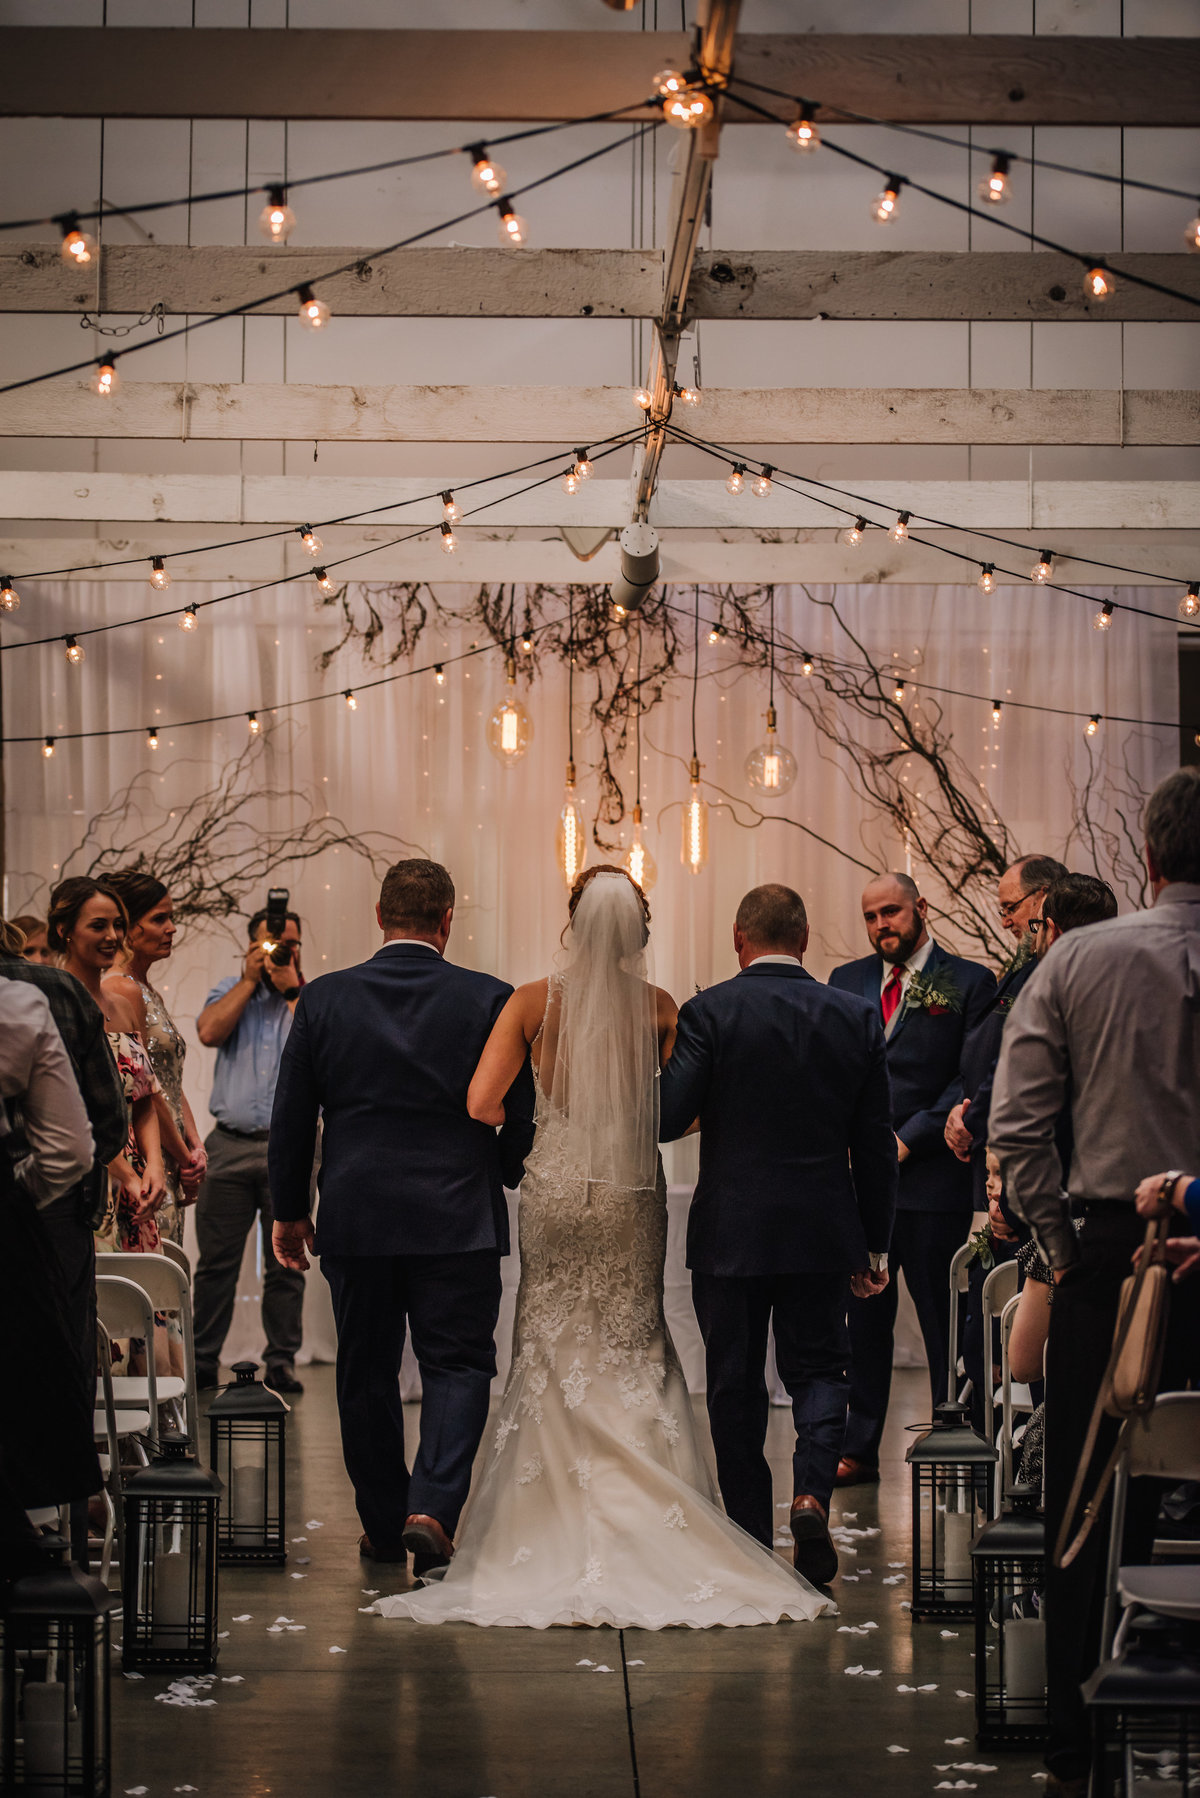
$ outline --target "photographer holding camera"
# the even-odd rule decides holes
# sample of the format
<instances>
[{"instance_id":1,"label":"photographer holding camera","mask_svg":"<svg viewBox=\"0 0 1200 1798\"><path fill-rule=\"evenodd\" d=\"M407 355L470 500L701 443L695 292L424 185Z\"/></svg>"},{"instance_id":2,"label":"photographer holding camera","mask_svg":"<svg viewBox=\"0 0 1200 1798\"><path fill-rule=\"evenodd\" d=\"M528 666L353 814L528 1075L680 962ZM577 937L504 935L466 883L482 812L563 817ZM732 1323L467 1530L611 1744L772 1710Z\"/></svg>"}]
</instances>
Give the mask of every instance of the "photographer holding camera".
<instances>
[{"instance_id":1,"label":"photographer holding camera","mask_svg":"<svg viewBox=\"0 0 1200 1798\"><path fill-rule=\"evenodd\" d=\"M218 1050L210 1107L216 1123L205 1144L209 1168L195 1209L199 1255L194 1277L194 1336L198 1385L216 1386L221 1352L230 1325L246 1237L257 1222L261 1229L263 1280L262 1308L267 1382L279 1393L297 1393L304 1390L294 1374L294 1358L301 1345L304 1275L281 1267L274 1255L271 1242L273 1217L268 1179L267 1154L270 1121L279 1064L303 981L300 965L301 920L287 905L287 890L271 889L267 906L248 919L249 946L240 975L227 977L215 986L196 1022L200 1042Z\"/></svg>"}]
</instances>

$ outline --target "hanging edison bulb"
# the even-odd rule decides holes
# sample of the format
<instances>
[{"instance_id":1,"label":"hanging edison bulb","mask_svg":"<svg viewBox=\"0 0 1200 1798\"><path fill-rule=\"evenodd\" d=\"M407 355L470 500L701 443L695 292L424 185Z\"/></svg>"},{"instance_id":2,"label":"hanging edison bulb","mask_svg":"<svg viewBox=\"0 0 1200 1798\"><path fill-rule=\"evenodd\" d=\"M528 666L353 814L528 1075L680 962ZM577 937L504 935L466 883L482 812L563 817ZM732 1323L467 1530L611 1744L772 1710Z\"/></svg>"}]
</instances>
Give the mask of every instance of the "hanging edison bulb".
<instances>
[{"instance_id":1,"label":"hanging edison bulb","mask_svg":"<svg viewBox=\"0 0 1200 1798\"><path fill-rule=\"evenodd\" d=\"M900 189L902 182L900 178L895 176L887 176L885 180L885 186L881 193L872 201L870 208L870 216L877 222L884 225L890 223L896 215Z\"/></svg>"},{"instance_id":2,"label":"hanging edison bulb","mask_svg":"<svg viewBox=\"0 0 1200 1798\"><path fill-rule=\"evenodd\" d=\"M457 547L457 541L451 526L448 522L444 521L440 525L440 545L442 552L448 556L455 554Z\"/></svg>"},{"instance_id":3,"label":"hanging edison bulb","mask_svg":"<svg viewBox=\"0 0 1200 1798\"><path fill-rule=\"evenodd\" d=\"M296 219L293 211L287 202L283 185L272 185L268 191L268 201L259 216L258 224L261 235L270 243L286 243L295 227Z\"/></svg>"},{"instance_id":4,"label":"hanging edison bulb","mask_svg":"<svg viewBox=\"0 0 1200 1798\"><path fill-rule=\"evenodd\" d=\"M165 568L164 559L160 556L151 557L151 572L149 576L149 583L154 590L164 592L170 587L172 578L170 572Z\"/></svg>"},{"instance_id":5,"label":"hanging edison bulb","mask_svg":"<svg viewBox=\"0 0 1200 1798\"><path fill-rule=\"evenodd\" d=\"M739 463L733 465L725 483L727 492L734 496L740 495L745 490L745 466Z\"/></svg>"},{"instance_id":6,"label":"hanging edison bulb","mask_svg":"<svg viewBox=\"0 0 1200 1798\"><path fill-rule=\"evenodd\" d=\"M689 763L690 795L683 809L681 851L681 861L694 874L699 874L707 863L709 842L709 809L700 789L700 762L694 755Z\"/></svg>"},{"instance_id":7,"label":"hanging edison bulb","mask_svg":"<svg viewBox=\"0 0 1200 1798\"><path fill-rule=\"evenodd\" d=\"M451 525L460 521L462 516L461 509L457 503L451 490L444 490L441 494L444 521Z\"/></svg>"},{"instance_id":8,"label":"hanging edison bulb","mask_svg":"<svg viewBox=\"0 0 1200 1798\"><path fill-rule=\"evenodd\" d=\"M682 73L672 68L664 68L655 75L652 85L654 92L661 98L666 99L673 95L681 93L687 88L687 81Z\"/></svg>"},{"instance_id":9,"label":"hanging edison bulb","mask_svg":"<svg viewBox=\"0 0 1200 1798\"><path fill-rule=\"evenodd\" d=\"M44 740L42 751L44 758L48 760L53 758L55 754L55 738L51 736L46 736Z\"/></svg>"},{"instance_id":10,"label":"hanging edison bulb","mask_svg":"<svg viewBox=\"0 0 1200 1798\"><path fill-rule=\"evenodd\" d=\"M116 355L105 355L98 360L90 382L93 391L102 397L109 397L120 389L120 378L115 365Z\"/></svg>"},{"instance_id":11,"label":"hanging edison bulb","mask_svg":"<svg viewBox=\"0 0 1200 1798\"><path fill-rule=\"evenodd\" d=\"M1085 728L1084 734L1088 738L1094 738L1097 734L1099 730L1101 719L1099 714L1092 714Z\"/></svg>"},{"instance_id":12,"label":"hanging edison bulb","mask_svg":"<svg viewBox=\"0 0 1200 1798\"><path fill-rule=\"evenodd\" d=\"M311 287L305 284L298 290L298 318L301 326L311 331L318 331L325 328L330 320L331 312L327 303L316 298Z\"/></svg>"},{"instance_id":13,"label":"hanging edison bulb","mask_svg":"<svg viewBox=\"0 0 1200 1798\"><path fill-rule=\"evenodd\" d=\"M581 482L576 468L573 466L562 473L561 480L562 489L571 496L578 492Z\"/></svg>"},{"instance_id":14,"label":"hanging edison bulb","mask_svg":"<svg viewBox=\"0 0 1200 1798\"><path fill-rule=\"evenodd\" d=\"M985 204L996 205L1007 203L1011 196L1011 186L1008 178L1011 159L1006 153L997 153L994 158L991 171L979 184L977 190L979 199Z\"/></svg>"},{"instance_id":15,"label":"hanging edison bulb","mask_svg":"<svg viewBox=\"0 0 1200 1798\"><path fill-rule=\"evenodd\" d=\"M1099 302L1105 301L1110 298L1114 290L1114 284L1111 272L1099 265L1094 265L1085 273L1083 285L1086 297Z\"/></svg>"},{"instance_id":16,"label":"hanging edison bulb","mask_svg":"<svg viewBox=\"0 0 1200 1798\"><path fill-rule=\"evenodd\" d=\"M85 659L85 652L74 635L67 635L64 639L66 660L73 666L81 665Z\"/></svg>"},{"instance_id":17,"label":"hanging edison bulb","mask_svg":"<svg viewBox=\"0 0 1200 1798\"><path fill-rule=\"evenodd\" d=\"M1002 702L998 699L993 699L991 712L992 720L994 725L998 725L1002 722L1003 711Z\"/></svg>"},{"instance_id":18,"label":"hanging edison bulb","mask_svg":"<svg viewBox=\"0 0 1200 1798\"><path fill-rule=\"evenodd\" d=\"M528 712L516 693L516 662L510 656L506 658L506 681L505 690L492 713L487 726L487 738L489 747L503 765L513 765L524 756L533 737L533 724Z\"/></svg>"},{"instance_id":19,"label":"hanging edison bulb","mask_svg":"<svg viewBox=\"0 0 1200 1798\"><path fill-rule=\"evenodd\" d=\"M1186 593L1179 603L1178 610L1181 616L1188 618L1193 618L1200 614L1200 582L1193 582L1188 585ZM0 605L4 605L4 593L0 591Z\"/></svg>"},{"instance_id":20,"label":"hanging edison bulb","mask_svg":"<svg viewBox=\"0 0 1200 1798\"><path fill-rule=\"evenodd\" d=\"M518 215L507 197L503 197L494 202L499 216L498 232L501 243L508 247L522 247L527 243L528 228L525 220Z\"/></svg>"},{"instance_id":21,"label":"hanging edison bulb","mask_svg":"<svg viewBox=\"0 0 1200 1798\"><path fill-rule=\"evenodd\" d=\"M91 263L99 251L96 239L79 229L77 216L73 214L61 221L63 228L61 251L63 261L69 266L85 266Z\"/></svg>"},{"instance_id":22,"label":"hanging edison bulb","mask_svg":"<svg viewBox=\"0 0 1200 1798\"><path fill-rule=\"evenodd\" d=\"M488 153L486 145L481 143L468 147L473 163L471 180L477 191L493 197L500 194L503 190L506 179L506 171Z\"/></svg>"},{"instance_id":23,"label":"hanging edison bulb","mask_svg":"<svg viewBox=\"0 0 1200 1798\"><path fill-rule=\"evenodd\" d=\"M813 109L810 104L804 103L797 119L788 126L785 134L788 142L793 149L801 153L807 153L819 149L821 141L819 134L812 118Z\"/></svg>"},{"instance_id":24,"label":"hanging edison bulb","mask_svg":"<svg viewBox=\"0 0 1200 1798\"><path fill-rule=\"evenodd\" d=\"M759 475L754 478L751 485L752 492L756 497L763 498L769 497L772 491L772 475L774 471L772 465L764 464Z\"/></svg>"},{"instance_id":25,"label":"hanging edison bulb","mask_svg":"<svg viewBox=\"0 0 1200 1798\"><path fill-rule=\"evenodd\" d=\"M198 627L198 614L195 604L189 603L177 621L179 629L185 632L195 631Z\"/></svg>"},{"instance_id":26,"label":"hanging edison bulb","mask_svg":"<svg viewBox=\"0 0 1200 1798\"><path fill-rule=\"evenodd\" d=\"M981 571L977 584L981 592L990 595L995 589L995 582L994 565L989 563L981 564Z\"/></svg>"},{"instance_id":27,"label":"hanging edison bulb","mask_svg":"<svg viewBox=\"0 0 1200 1798\"><path fill-rule=\"evenodd\" d=\"M587 862L588 840L582 805L576 786L576 770L574 760L567 762L564 802L560 813L556 835L556 856L559 870L569 891Z\"/></svg>"},{"instance_id":28,"label":"hanging edison bulb","mask_svg":"<svg viewBox=\"0 0 1200 1798\"><path fill-rule=\"evenodd\" d=\"M802 652L801 670L804 677L811 677L814 669L814 664L812 655L806 651Z\"/></svg>"},{"instance_id":29,"label":"hanging edison bulb","mask_svg":"<svg viewBox=\"0 0 1200 1798\"><path fill-rule=\"evenodd\" d=\"M20 597L9 576L2 576L0 580L0 611L11 613L17 611L20 606Z\"/></svg>"},{"instance_id":30,"label":"hanging edison bulb","mask_svg":"<svg viewBox=\"0 0 1200 1798\"><path fill-rule=\"evenodd\" d=\"M642 411L649 411L653 401L651 392L644 386L640 386L634 390L633 396L634 402Z\"/></svg>"},{"instance_id":31,"label":"hanging edison bulb","mask_svg":"<svg viewBox=\"0 0 1200 1798\"><path fill-rule=\"evenodd\" d=\"M703 89L686 87L681 92L675 93L664 99L662 111L665 122L679 129L695 129L711 120L714 114L713 101Z\"/></svg>"},{"instance_id":32,"label":"hanging edison bulb","mask_svg":"<svg viewBox=\"0 0 1200 1798\"><path fill-rule=\"evenodd\" d=\"M330 576L324 566L319 566L313 570L313 578L320 591L327 596L333 595L336 591L336 584Z\"/></svg>"},{"instance_id":33,"label":"hanging edison bulb","mask_svg":"<svg viewBox=\"0 0 1200 1798\"><path fill-rule=\"evenodd\" d=\"M894 541L901 542L907 540L909 533L908 527L912 515L907 511L900 511L888 534Z\"/></svg>"},{"instance_id":34,"label":"hanging edison bulb","mask_svg":"<svg viewBox=\"0 0 1200 1798\"><path fill-rule=\"evenodd\" d=\"M157 727L151 725L147 727L147 745L151 750L156 750L159 745L159 739Z\"/></svg>"},{"instance_id":35,"label":"hanging edison bulb","mask_svg":"<svg viewBox=\"0 0 1200 1798\"><path fill-rule=\"evenodd\" d=\"M651 891L657 880L657 864L643 838L643 809L640 804L635 804L632 813L633 839L624 859L624 869L644 894Z\"/></svg>"},{"instance_id":36,"label":"hanging edison bulb","mask_svg":"<svg viewBox=\"0 0 1200 1798\"><path fill-rule=\"evenodd\" d=\"M725 641L727 637L727 630L719 620L710 627L707 637L707 641L710 646L714 646Z\"/></svg>"},{"instance_id":37,"label":"hanging edison bulb","mask_svg":"<svg viewBox=\"0 0 1200 1798\"><path fill-rule=\"evenodd\" d=\"M343 697L347 710L353 712L358 710L358 701L352 689L348 689L344 691Z\"/></svg>"},{"instance_id":38,"label":"hanging edison bulb","mask_svg":"<svg viewBox=\"0 0 1200 1798\"><path fill-rule=\"evenodd\" d=\"M590 459L588 449L584 447L575 449L575 459L573 471L580 483L593 477L594 467Z\"/></svg>"},{"instance_id":39,"label":"hanging edison bulb","mask_svg":"<svg viewBox=\"0 0 1200 1798\"><path fill-rule=\"evenodd\" d=\"M859 515L851 526L843 533L843 539L847 546L858 547L863 542L867 528L867 520Z\"/></svg>"},{"instance_id":40,"label":"hanging edison bulb","mask_svg":"<svg viewBox=\"0 0 1200 1798\"><path fill-rule=\"evenodd\" d=\"M256 711L247 712L247 723L250 736L257 737L261 734L262 727Z\"/></svg>"},{"instance_id":41,"label":"hanging edison bulb","mask_svg":"<svg viewBox=\"0 0 1200 1798\"><path fill-rule=\"evenodd\" d=\"M1053 570L1053 554L1051 550L1044 549L1039 551L1039 559L1031 571L1030 580L1036 584L1044 584L1049 581Z\"/></svg>"},{"instance_id":42,"label":"hanging edison bulb","mask_svg":"<svg viewBox=\"0 0 1200 1798\"><path fill-rule=\"evenodd\" d=\"M797 762L792 752L779 742L777 736L777 715L774 705L769 705L766 716L766 740L750 752L745 762L745 775L751 787L771 797L778 797L788 792L794 784L797 773Z\"/></svg>"},{"instance_id":43,"label":"hanging edison bulb","mask_svg":"<svg viewBox=\"0 0 1200 1798\"><path fill-rule=\"evenodd\" d=\"M308 523L297 528L302 546L308 555L316 559L323 547L323 541Z\"/></svg>"},{"instance_id":44,"label":"hanging edison bulb","mask_svg":"<svg viewBox=\"0 0 1200 1798\"><path fill-rule=\"evenodd\" d=\"M1105 601L1098 612L1093 616L1093 628L1098 631L1107 632L1111 627L1115 607L1111 601Z\"/></svg>"}]
</instances>

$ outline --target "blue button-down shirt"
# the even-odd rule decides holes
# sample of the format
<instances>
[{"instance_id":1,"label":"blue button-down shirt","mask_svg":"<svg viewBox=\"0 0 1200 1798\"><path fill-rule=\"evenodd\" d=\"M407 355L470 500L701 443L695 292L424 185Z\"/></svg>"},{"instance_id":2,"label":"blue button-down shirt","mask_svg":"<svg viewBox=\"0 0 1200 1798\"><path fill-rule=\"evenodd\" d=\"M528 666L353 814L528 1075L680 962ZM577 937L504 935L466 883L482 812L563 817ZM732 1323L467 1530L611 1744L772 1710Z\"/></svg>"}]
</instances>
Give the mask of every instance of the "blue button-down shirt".
<instances>
[{"instance_id":1,"label":"blue button-down shirt","mask_svg":"<svg viewBox=\"0 0 1200 1798\"><path fill-rule=\"evenodd\" d=\"M218 1048L210 1111L217 1121L243 1132L269 1129L280 1058L292 1023L292 1012L283 997L260 984L232 1032ZM229 976L217 984L207 996L206 1008L227 993L237 984L238 976Z\"/></svg>"}]
</instances>

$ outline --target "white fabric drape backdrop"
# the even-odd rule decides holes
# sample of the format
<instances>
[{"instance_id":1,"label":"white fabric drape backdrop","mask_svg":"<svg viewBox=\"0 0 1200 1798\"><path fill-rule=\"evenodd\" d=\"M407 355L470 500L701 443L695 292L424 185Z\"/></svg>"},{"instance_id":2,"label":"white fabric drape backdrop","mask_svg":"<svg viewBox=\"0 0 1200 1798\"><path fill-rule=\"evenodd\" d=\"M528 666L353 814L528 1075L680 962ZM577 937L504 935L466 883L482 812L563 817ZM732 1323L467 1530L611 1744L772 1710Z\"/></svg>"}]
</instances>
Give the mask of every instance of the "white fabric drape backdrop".
<instances>
[{"instance_id":1,"label":"white fabric drape backdrop","mask_svg":"<svg viewBox=\"0 0 1200 1798\"><path fill-rule=\"evenodd\" d=\"M547 969L564 919L564 895L553 857L567 749L566 672L555 663L522 695L535 720L534 744L518 767L502 770L485 747L485 721L504 683L499 654L448 665L474 634L428 629L415 660L448 662L444 689L427 673L366 693L361 686L377 674L351 645L320 675L316 657L337 641L337 625L313 603L307 581L202 610L199 630L184 634L172 621L85 638L86 664L70 668L58 644L19 650L19 640L145 614L162 603L142 582L29 585L18 620L5 623L4 734L40 740L8 749L8 913L42 901L90 816L144 770L137 817L121 839L132 850L246 744L244 712L255 708L269 731L255 777L264 789L293 789L300 796L260 802L261 826L294 825L327 808L355 832L382 830L449 865L459 893L451 955L519 982ZM761 880L783 880L805 894L813 927L809 967L818 976L865 947L857 907L863 873L836 849L875 866L904 866L905 846L865 806L797 703L778 695L780 734L801 764L794 792L775 807L837 848L773 820L748 830L713 808L710 867L695 878L679 865L680 808L691 750L690 693L682 680L643 724L643 804L660 878L652 896L657 977L679 999L734 972L730 926L740 894ZM1109 633L1092 630L1093 605L1033 588L1001 588L987 600L971 586L837 588L845 620L873 653L909 677L983 696L1168 721L1178 716L1175 628L1163 590L1124 591L1161 615L1147 620L1120 610ZM1174 731L1105 725L1089 747L1079 720L1008 709L994 728L988 702L941 698L956 750L981 780L1021 850L1063 851L1072 823L1068 780L1083 781L1091 754L1149 787L1177 762ZM304 965L308 978L366 957L376 947L375 879L365 861L343 849L277 874L304 918ZM706 777L734 795L747 794L741 763L763 733L765 676L743 672L702 638L696 736ZM213 1059L196 1041L193 1022L213 981L237 967L241 927L187 929L159 981L189 1044L187 1091L203 1124ZM827 608L835 589L777 589L778 628L815 652L851 652ZM576 751L582 793L594 814L587 674L576 682ZM259 1344L256 1283L249 1255L232 1352ZM135 734L69 744L70 731L132 727ZM694 1148L670 1151L669 1178L688 1180ZM326 702L272 717L272 705L322 691ZM235 711L233 722L175 730L178 719ZM179 588L181 606L230 588ZM446 604L464 606L470 591L438 587ZM328 1352L327 1323L314 1318L311 1340ZM50 762L38 747L46 733L61 739ZM352 715L339 695L357 686L360 705ZM632 804L633 748L621 767ZM161 730L158 750L146 747L148 724ZM678 589L675 604L691 607L692 590ZM911 687L910 706L930 703Z\"/></svg>"}]
</instances>

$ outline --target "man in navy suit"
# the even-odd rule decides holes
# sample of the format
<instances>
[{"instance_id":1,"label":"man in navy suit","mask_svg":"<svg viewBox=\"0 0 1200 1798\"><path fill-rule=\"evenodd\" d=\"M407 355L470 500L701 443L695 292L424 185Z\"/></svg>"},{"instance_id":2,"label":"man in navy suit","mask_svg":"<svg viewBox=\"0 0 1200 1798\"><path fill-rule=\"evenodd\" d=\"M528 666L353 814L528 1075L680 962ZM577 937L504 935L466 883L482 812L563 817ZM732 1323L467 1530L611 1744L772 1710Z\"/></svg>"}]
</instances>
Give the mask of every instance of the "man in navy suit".
<instances>
[{"instance_id":1,"label":"man in navy suit","mask_svg":"<svg viewBox=\"0 0 1200 1798\"><path fill-rule=\"evenodd\" d=\"M887 1047L899 1168L899 1192L890 1255L891 1272L903 1270L924 1338L934 1405L946 1399L949 1368L949 1270L953 1255L968 1237L973 1206L970 1172L953 1155L943 1136L947 1115L961 1097L960 1068L963 1042L995 992L995 977L983 966L945 952L930 937L926 923L927 903L909 876L890 872L870 882L862 895L863 918L874 954L835 969L829 986L863 997L882 1020ZM848 1425L836 1483L843 1486L878 1477L879 1452L891 1385L897 1295L894 1284L880 1305L850 1301L851 1385Z\"/></svg>"},{"instance_id":2,"label":"man in navy suit","mask_svg":"<svg viewBox=\"0 0 1200 1798\"><path fill-rule=\"evenodd\" d=\"M838 1571L827 1515L846 1422L847 1303L852 1289L864 1298L883 1291L898 1176L887 1067L878 1007L820 985L801 966L809 935L804 901L786 886L754 888L738 908L733 937L741 973L691 999L680 1011L676 1044L661 1079L661 1133L664 1141L681 1137L700 1119L700 1168L687 1231L694 1303L706 1349L707 1399L720 1487L728 1515L769 1549L774 1535L771 1474L763 1451L769 1409L764 1367L769 1327L773 1322L778 1370L792 1402L796 1433L791 1521L797 1570L823 1584Z\"/></svg>"},{"instance_id":3,"label":"man in navy suit","mask_svg":"<svg viewBox=\"0 0 1200 1798\"><path fill-rule=\"evenodd\" d=\"M453 917L454 887L444 867L411 859L388 869L375 913L386 940L371 961L312 981L301 994L280 1066L268 1147L276 1255L284 1265L303 1269L315 1234L310 1216L310 1181L318 1114L324 1118L316 1251L331 1289L338 1334L337 1394L344 1455L365 1532L359 1550L369 1559L401 1563L411 1550L418 1576L447 1563L486 1417L496 1365L494 1336L501 1290L500 1260L510 1247L503 1185L517 1186L533 1136L533 1083L527 1063L505 1100L506 1123L499 1133L469 1118L467 1088L493 1024L512 989L496 978L454 966L443 959ZM399 1373L407 1323L423 1382L420 1442L411 1477L406 1464Z\"/></svg>"}]
</instances>

